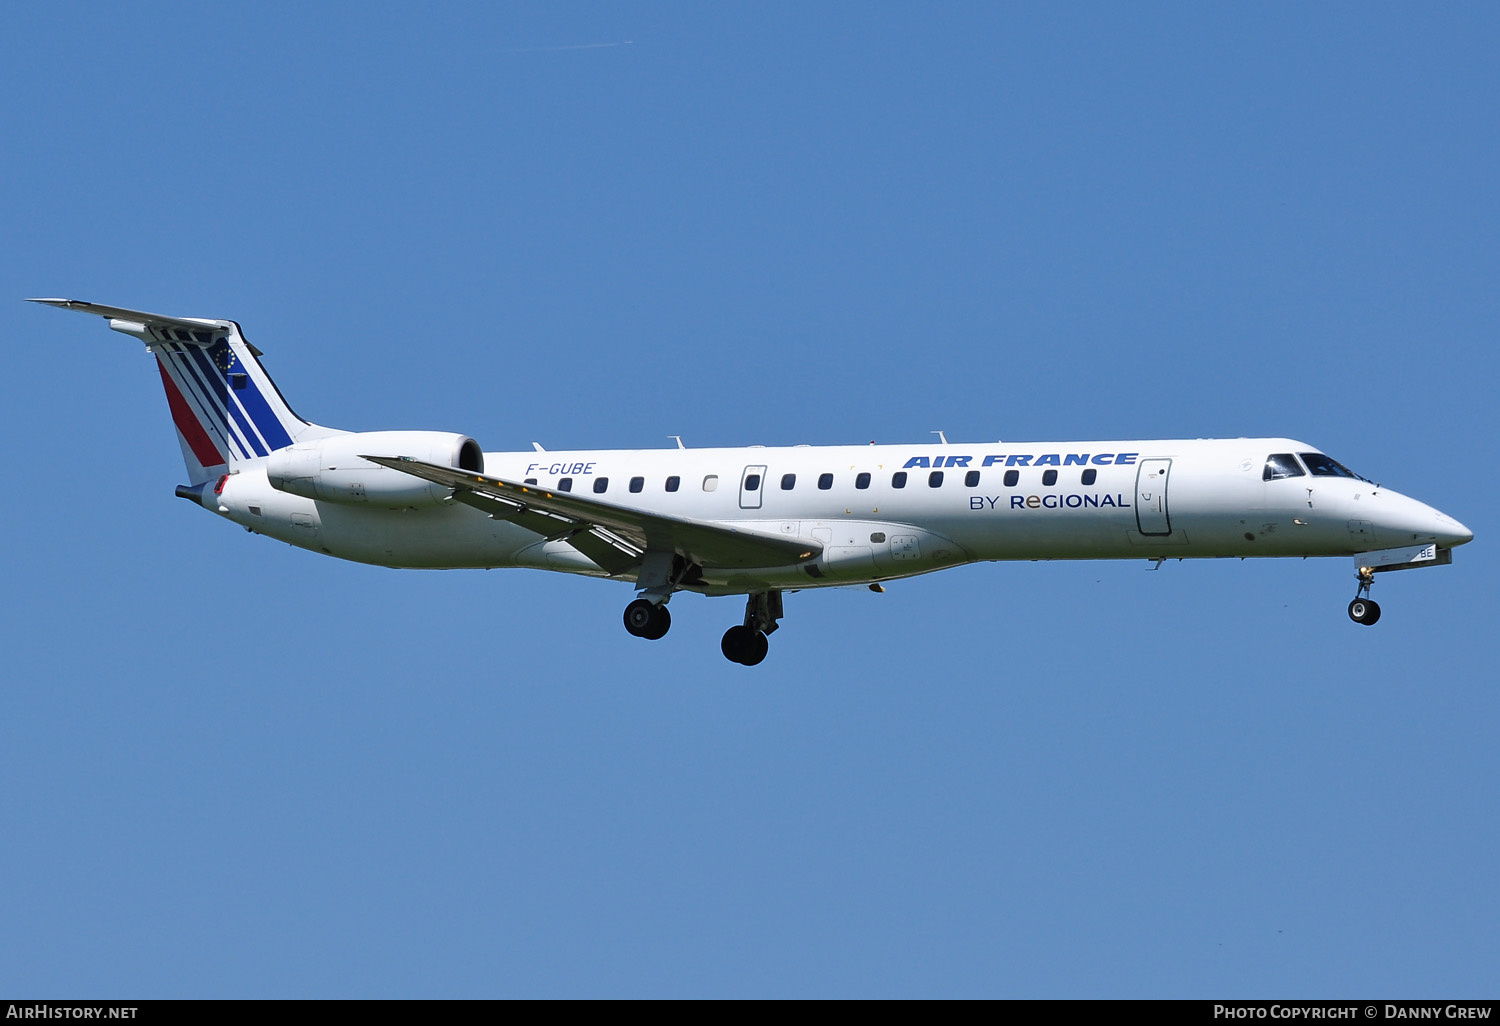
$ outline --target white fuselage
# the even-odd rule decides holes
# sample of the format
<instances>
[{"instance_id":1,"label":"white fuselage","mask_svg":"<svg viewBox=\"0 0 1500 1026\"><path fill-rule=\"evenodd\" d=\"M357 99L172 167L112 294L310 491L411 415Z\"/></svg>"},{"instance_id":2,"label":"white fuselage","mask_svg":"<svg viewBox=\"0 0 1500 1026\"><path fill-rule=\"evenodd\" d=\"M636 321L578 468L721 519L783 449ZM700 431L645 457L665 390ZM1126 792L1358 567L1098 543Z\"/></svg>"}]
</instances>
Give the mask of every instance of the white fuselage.
<instances>
[{"instance_id":1,"label":"white fuselage","mask_svg":"<svg viewBox=\"0 0 1500 1026\"><path fill-rule=\"evenodd\" d=\"M485 453L470 435L426 430L351 432L307 422L291 410L235 321L171 316L71 299L37 299L40 304L105 318L111 329L142 341L155 358L189 480L176 493L258 533L344 559L392 567L435 568L525 567L630 581L639 593L623 610L623 627L636 638L660 640L672 623L666 604L676 591L747 595L744 619L724 632L720 648L728 660L750 667L762 662L782 614L784 590L868 584L982 560L1353 556L1359 589L1347 612L1354 622L1373 626L1382 614L1368 595L1376 572L1450 564L1452 548L1473 538L1465 526L1423 503L1370 483L1312 447L1286 438L829 446Z\"/></svg>"},{"instance_id":2,"label":"white fuselage","mask_svg":"<svg viewBox=\"0 0 1500 1026\"><path fill-rule=\"evenodd\" d=\"M671 516L734 526L745 531L818 542L823 554L810 563L707 573L694 590L716 594L877 582L977 560L1335 556L1430 543L1451 547L1472 537L1465 527L1424 503L1353 477L1307 475L1268 480L1262 475L1270 453L1317 453L1300 441L1269 439L995 443L486 453L485 474ZM529 567L608 576L565 540L552 540L457 502L426 509L393 509L369 503L316 501L272 488L261 460L239 464L218 495L217 512L251 530L340 558L398 567Z\"/></svg>"}]
</instances>

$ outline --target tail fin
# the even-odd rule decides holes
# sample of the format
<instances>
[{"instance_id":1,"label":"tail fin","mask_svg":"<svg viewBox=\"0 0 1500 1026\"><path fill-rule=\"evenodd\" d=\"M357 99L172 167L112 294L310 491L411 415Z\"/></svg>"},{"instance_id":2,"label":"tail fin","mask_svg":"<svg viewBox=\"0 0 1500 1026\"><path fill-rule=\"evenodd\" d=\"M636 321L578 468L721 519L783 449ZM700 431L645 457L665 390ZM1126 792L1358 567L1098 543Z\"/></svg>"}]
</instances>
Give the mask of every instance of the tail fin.
<instances>
[{"instance_id":1,"label":"tail fin","mask_svg":"<svg viewBox=\"0 0 1500 1026\"><path fill-rule=\"evenodd\" d=\"M40 299L31 301L105 317L112 329L141 339L155 355L187 468L194 485L231 471L233 467L302 440L341 433L302 421L290 408L259 361L259 352L245 340L238 324L232 321L171 317L72 300Z\"/></svg>"}]
</instances>

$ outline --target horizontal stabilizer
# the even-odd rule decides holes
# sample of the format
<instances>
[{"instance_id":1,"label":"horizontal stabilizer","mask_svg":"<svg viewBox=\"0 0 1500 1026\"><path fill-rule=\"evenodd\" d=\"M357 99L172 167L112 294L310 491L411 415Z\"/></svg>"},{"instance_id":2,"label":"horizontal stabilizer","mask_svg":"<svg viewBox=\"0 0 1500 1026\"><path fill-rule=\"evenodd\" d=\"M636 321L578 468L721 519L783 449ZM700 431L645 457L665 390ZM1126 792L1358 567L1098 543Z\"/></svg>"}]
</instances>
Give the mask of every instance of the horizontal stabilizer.
<instances>
[{"instance_id":1,"label":"horizontal stabilizer","mask_svg":"<svg viewBox=\"0 0 1500 1026\"><path fill-rule=\"evenodd\" d=\"M343 433L307 423L292 411L259 360L260 352L245 339L237 323L227 319L183 318L71 299L39 298L30 302L101 317L111 329L140 340L155 359L190 479L194 486L232 472L236 466L299 442Z\"/></svg>"},{"instance_id":2,"label":"horizontal stabilizer","mask_svg":"<svg viewBox=\"0 0 1500 1026\"><path fill-rule=\"evenodd\" d=\"M37 298L28 301L99 316L107 320L118 320L140 324L150 327L171 327L189 331L201 331L205 328L227 328L230 322L218 320L176 317L145 312L75 300Z\"/></svg>"}]
</instances>

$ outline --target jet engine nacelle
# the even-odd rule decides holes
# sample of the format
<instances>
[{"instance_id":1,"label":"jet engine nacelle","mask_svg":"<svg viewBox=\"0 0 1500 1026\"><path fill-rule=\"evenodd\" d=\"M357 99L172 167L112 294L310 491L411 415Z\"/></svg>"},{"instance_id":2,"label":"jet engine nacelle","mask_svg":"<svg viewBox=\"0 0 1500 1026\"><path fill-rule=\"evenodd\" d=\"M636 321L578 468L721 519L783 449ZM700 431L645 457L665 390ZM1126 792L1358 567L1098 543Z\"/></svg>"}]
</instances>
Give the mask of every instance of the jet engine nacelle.
<instances>
[{"instance_id":1,"label":"jet engine nacelle","mask_svg":"<svg viewBox=\"0 0 1500 1026\"><path fill-rule=\"evenodd\" d=\"M386 508L416 508L436 506L448 498L451 489L363 460L361 455L404 456L478 473L483 472L483 453L478 443L470 437L452 433L423 431L379 431L345 434L278 450L267 456L266 470L269 483L276 489L307 498L347 504L362 504Z\"/></svg>"}]
</instances>

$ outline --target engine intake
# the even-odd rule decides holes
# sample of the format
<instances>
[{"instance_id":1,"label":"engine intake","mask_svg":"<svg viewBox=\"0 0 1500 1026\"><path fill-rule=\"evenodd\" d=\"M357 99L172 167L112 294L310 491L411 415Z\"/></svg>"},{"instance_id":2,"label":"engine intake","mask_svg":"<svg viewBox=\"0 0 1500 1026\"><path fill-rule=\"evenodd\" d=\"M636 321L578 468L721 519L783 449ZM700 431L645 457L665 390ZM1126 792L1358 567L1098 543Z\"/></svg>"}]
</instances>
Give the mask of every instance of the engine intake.
<instances>
[{"instance_id":1,"label":"engine intake","mask_svg":"<svg viewBox=\"0 0 1500 1026\"><path fill-rule=\"evenodd\" d=\"M378 431L346 434L303 445L294 445L274 452L267 457L266 471L271 486L279 490L316 500L388 508L420 508L436 506L448 499L451 489L360 459L360 453L408 457L482 474L484 465L482 449L474 439L458 434L424 431Z\"/></svg>"}]
</instances>

